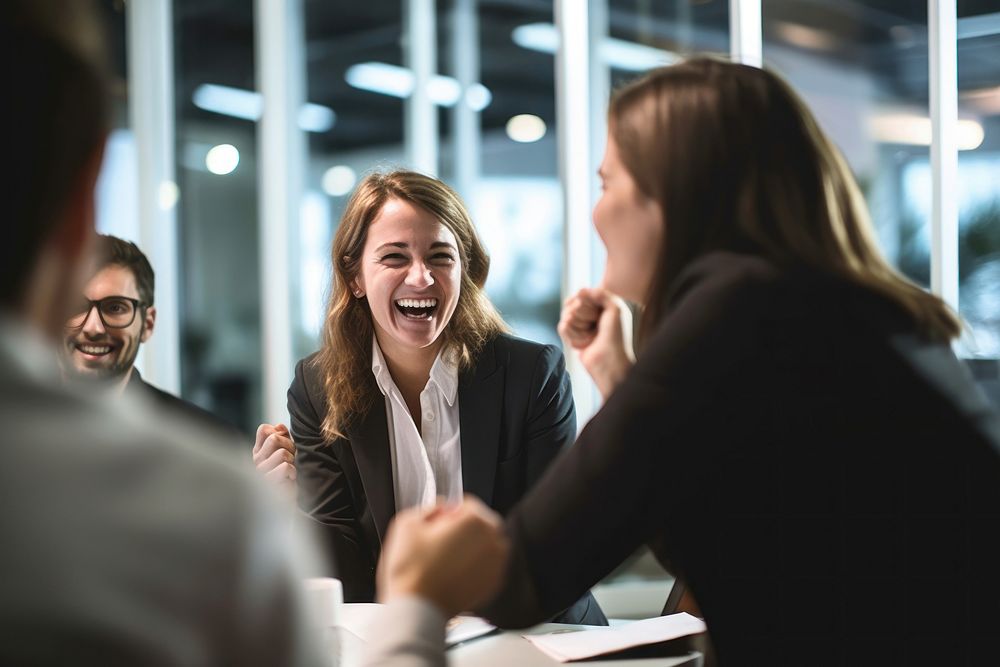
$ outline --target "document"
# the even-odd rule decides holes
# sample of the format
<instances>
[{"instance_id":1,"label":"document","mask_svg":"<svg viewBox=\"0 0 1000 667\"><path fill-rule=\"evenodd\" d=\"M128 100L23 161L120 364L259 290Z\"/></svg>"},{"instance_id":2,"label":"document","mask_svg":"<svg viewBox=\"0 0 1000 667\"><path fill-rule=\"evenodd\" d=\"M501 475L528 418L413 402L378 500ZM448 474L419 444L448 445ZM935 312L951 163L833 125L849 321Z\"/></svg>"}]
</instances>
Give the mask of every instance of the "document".
<instances>
[{"instance_id":1,"label":"document","mask_svg":"<svg viewBox=\"0 0 1000 667\"><path fill-rule=\"evenodd\" d=\"M578 631L561 631L540 635L523 635L526 639L548 656L560 662L580 660L636 647L664 642L681 637L705 632L707 628L703 621L684 612L675 614L638 621L611 628L597 628Z\"/></svg>"},{"instance_id":2,"label":"document","mask_svg":"<svg viewBox=\"0 0 1000 667\"><path fill-rule=\"evenodd\" d=\"M365 642L373 641L379 630L377 622L377 615L384 605L375 603L351 603L347 605L349 613L344 614L339 626ZM495 631L496 627L479 617L459 615L448 621L446 632L446 645L449 647L489 633Z\"/></svg>"},{"instance_id":3,"label":"document","mask_svg":"<svg viewBox=\"0 0 1000 667\"><path fill-rule=\"evenodd\" d=\"M497 628L480 617L468 616L455 616L447 624L446 647L450 647L469 640L495 631Z\"/></svg>"}]
</instances>

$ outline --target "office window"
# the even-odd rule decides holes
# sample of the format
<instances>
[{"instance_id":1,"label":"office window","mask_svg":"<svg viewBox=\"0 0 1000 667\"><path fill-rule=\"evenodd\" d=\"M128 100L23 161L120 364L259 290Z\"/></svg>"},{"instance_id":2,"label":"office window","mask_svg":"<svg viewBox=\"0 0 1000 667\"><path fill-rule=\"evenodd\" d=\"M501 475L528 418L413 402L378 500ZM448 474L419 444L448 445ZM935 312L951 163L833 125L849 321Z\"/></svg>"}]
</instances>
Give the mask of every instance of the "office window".
<instances>
[{"instance_id":1,"label":"office window","mask_svg":"<svg viewBox=\"0 0 1000 667\"><path fill-rule=\"evenodd\" d=\"M697 53L727 54L729 50L729 3L718 0L691 0L672 2L648 2L641 0L608 0L607 38L598 51L601 62L611 70L613 84L618 85L653 67L674 62L677 58Z\"/></svg>"},{"instance_id":2,"label":"office window","mask_svg":"<svg viewBox=\"0 0 1000 667\"><path fill-rule=\"evenodd\" d=\"M796 3L783 0L763 2L763 61L786 78L807 103L851 167L866 198L882 248L888 259L913 280L928 288L930 271L928 237L929 209L913 206L908 175L909 164L928 163L930 134L928 87L927 3L831 2Z\"/></svg>"},{"instance_id":3,"label":"office window","mask_svg":"<svg viewBox=\"0 0 1000 667\"><path fill-rule=\"evenodd\" d=\"M865 194L885 254L906 275L927 288L930 284L930 235L931 187L927 15L926 3L834 2L795 3L784 0L771 0L763 4L764 48L765 63L781 72L803 96L849 162ZM972 1L958 3L959 124L958 129L959 167L958 192L946 193L959 199L959 309L971 329L959 348L964 356L1000 357L1000 201L997 194L1000 176L1000 79L995 64L1000 56L1000 21L990 2Z\"/></svg>"},{"instance_id":4,"label":"office window","mask_svg":"<svg viewBox=\"0 0 1000 667\"><path fill-rule=\"evenodd\" d=\"M347 13L337 3L309 2L304 3L306 98L311 117L305 126L308 149L302 208L298 229L289 226L292 276L292 330L293 356L298 359L316 350L326 308L331 276L330 247L334 231L355 183L372 169L402 166L404 101L395 85L405 77L401 44L403 14L401 2L357 4Z\"/></svg>"},{"instance_id":5,"label":"office window","mask_svg":"<svg viewBox=\"0 0 1000 667\"><path fill-rule=\"evenodd\" d=\"M261 415L260 270L266 270L266 259L258 262L258 232L256 146L256 121L260 112L260 99L255 91L254 12L252 0L229 0L210 4L194 0L175 0L173 5L176 125L176 176L180 194L177 208L181 315L180 320L182 394L252 433Z\"/></svg>"},{"instance_id":6,"label":"office window","mask_svg":"<svg viewBox=\"0 0 1000 667\"><path fill-rule=\"evenodd\" d=\"M112 129L105 150L104 161L96 188L96 224L98 232L136 241L139 235L137 213L136 149L134 136L130 128L127 77L126 18L124 3L107 0L98 5L105 29L112 74Z\"/></svg>"},{"instance_id":7,"label":"office window","mask_svg":"<svg viewBox=\"0 0 1000 667\"><path fill-rule=\"evenodd\" d=\"M729 52L730 8L726 0L587 0L562 6L558 22L552 0L403 0L355 5L346 13L338 3L297 0L272 5L302 16L302 35L289 35L288 51L302 50L305 104L298 119L307 147L300 215L288 215L288 301L278 304L289 329L293 360L316 349L329 285L329 244L350 189L368 169L408 165L438 174L464 196L494 261L486 290L519 335L554 342L563 282L596 284L603 270L603 249L594 235L566 257L571 235L591 226L589 211L598 194L594 174L604 149L606 103L611 90L655 65L694 52ZM172 12L178 239L177 243L182 395L250 429L262 416L262 369L269 358L268 413L280 412L285 380L273 372L286 355L284 342L262 349L261 280L270 262L261 250L259 199L281 184L260 181L258 167L259 75L276 64L259 62L254 0L173 1ZM904 272L925 287L929 282L928 15L925 3L766 0L762 3L765 62L784 75L805 99L850 162L867 197L885 254ZM959 115L966 129L959 161L960 309L974 334L963 354L996 358L1000 354L998 276L998 75L997 10L992 0L963 0L958 3ZM148 155L151 138L132 136L129 120L126 45L148 43L150 34L128 35L127 16L142 4L103 0L100 6L112 20L111 51L118 76L116 121L98 194L98 228L127 237L139 237L134 209L148 210L160 192L136 193L137 156ZM588 174L560 181L560 168L575 147L557 142L557 108L577 110L590 125ZM589 62L578 53L557 73L558 23L582 16L589 25ZM430 57L432 78L426 89L434 113L413 124L413 67ZM557 78L588 75L587 96L575 98L571 107L557 106ZM408 29L415 15L425 21L411 39ZM581 417L592 413L577 395ZM280 215L267 229L281 229Z\"/></svg>"},{"instance_id":8,"label":"office window","mask_svg":"<svg viewBox=\"0 0 1000 667\"><path fill-rule=\"evenodd\" d=\"M466 200L481 235L492 257L487 293L517 335L539 341L559 344L555 329L561 306L562 247L562 205L557 163L554 63L556 34L551 1L524 3L449 0L438 3L439 73L458 82L463 97L451 107L442 108L441 177L458 190Z\"/></svg>"},{"instance_id":9,"label":"office window","mask_svg":"<svg viewBox=\"0 0 1000 667\"><path fill-rule=\"evenodd\" d=\"M971 329L966 352L971 357L1000 359L1000 65L1000 4L981 2L958 2L958 71L960 134L958 199L959 211L959 310Z\"/></svg>"}]
</instances>

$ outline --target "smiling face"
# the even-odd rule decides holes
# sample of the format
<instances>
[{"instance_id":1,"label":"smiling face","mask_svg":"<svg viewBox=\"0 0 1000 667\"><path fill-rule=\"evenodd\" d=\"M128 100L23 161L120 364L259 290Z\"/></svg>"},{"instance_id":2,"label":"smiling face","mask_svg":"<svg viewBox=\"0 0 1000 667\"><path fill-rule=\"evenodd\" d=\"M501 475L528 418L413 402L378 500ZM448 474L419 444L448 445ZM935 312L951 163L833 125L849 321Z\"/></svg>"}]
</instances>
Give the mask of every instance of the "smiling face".
<instances>
[{"instance_id":1,"label":"smiling face","mask_svg":"<svg viewBox=\"0 0 1000 667\"><path fill-rule=\"evenodd\" d=\"M140 343L145 342L152 334L155 317L155 307L147 308L144 317L141 305L132 323L126 328L111 328L104 325L95 306L91 309L81 327L67 328L64 340L65 369L81 377L97 379L127 381L136 358ZM133 272L125 267L112 264L99 271L87 284L83 292L84 298L94 301L113 296L140 299Z\"/></svg>"},{"instance_id":2,"label":"smiling face","mask_svg":"<svg viewBox=\"0 0 1000 667\"><path fill-rule=\"evenodd\" d=\"M621 160L614 138L609 134L605 156L599 171L602 184L602 194L593 211L595 228L607 249L607 259L602 283L605 288L629 301L642 304L645 299L653 277L665 230L661 208L657 202L643 193Z\"/></svg>"},{"instance_id":3,"label":"smiling face","mask_svg":"<svg viewBox=\"0 0 1000 667\"><path fill-rule=\"evenodd\" d=\"M366 296L373 317L378 344L387 357L423 350L436 353L442 342L441 336L451 319L460 296L462 268L457 241L453 233L426 210L400 199L389 199L369 227L360 263L360 270L352 285L356 292Z\"/></svg>"}]
</instances>

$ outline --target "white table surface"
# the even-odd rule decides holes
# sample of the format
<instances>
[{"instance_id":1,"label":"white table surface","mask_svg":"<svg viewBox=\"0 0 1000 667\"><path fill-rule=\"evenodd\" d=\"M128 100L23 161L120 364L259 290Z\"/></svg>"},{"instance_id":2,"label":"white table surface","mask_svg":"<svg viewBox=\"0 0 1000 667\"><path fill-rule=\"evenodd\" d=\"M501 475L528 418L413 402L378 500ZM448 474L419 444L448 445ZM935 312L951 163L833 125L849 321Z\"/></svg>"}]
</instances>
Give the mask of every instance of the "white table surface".
<instances>
[{"instance_id":1,"label":"white table surface","mask_svg":"<svg viewBox=\"0 0 1000 667\"><path fill-rule=\"evenodd\" d=\"M684 656L629 659L591 660L581 663L560 663L541 652L521 636L527 634L542 634L559 630L584 629L588 626L558 624L543 624L528 629L512 631L505 631L474 639L447 650L450 666L455 667L547 667L564 664L577 664L600 667L702 667L701 653L693 651ZM364 640L359 636L364 634L363 628L379 606L373 604L343 604L342 611L341 644L342 648L342 667L349 667L358 664L360 652L364 645Z\"/></svg>"}]
</instances>

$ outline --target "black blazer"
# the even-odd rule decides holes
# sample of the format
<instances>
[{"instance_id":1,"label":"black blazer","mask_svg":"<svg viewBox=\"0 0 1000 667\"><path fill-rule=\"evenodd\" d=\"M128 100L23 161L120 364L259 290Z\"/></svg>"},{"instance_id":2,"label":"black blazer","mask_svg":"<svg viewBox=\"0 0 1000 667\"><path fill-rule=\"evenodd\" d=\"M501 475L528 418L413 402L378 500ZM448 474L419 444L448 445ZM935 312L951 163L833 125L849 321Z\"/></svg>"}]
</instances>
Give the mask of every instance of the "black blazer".
<instances>
[{"instance_id":1,"label":"black blazer","mask_svg":"<svg viewBox=\"0 0 1000 667\"><path fill-rule=\"evenodd\" d=\"M575 439L576 423L570 384L561 351L556 346L542 345L503 334L486 344L470 370L459 374L459 402L463 488L504 515L539 477L558 453ZM300 507L321 525L321 532L335 559L335 575L343 581L345 601L371 601L374 597L374 574L386 528L396 509L385 407L380 393L368 413L347 429L347 437L327 442L320 432L327 402L312 355L299 362L287 397L292 436L296 444L296 465ZM603 622L603 614L588 619L595 623ZM594 601L592 614L601 612Z\"/></svg>"},{"instance_id":2,"label":"black blazer","mask_svg":"<svg viewBox=\"0 0 1000 667\"><path fill-rule=\"evenodd\" d=\"M159 409L195 424L217 436L219 442L231 444L235 447L245 447L248 441L247 436L234 426L221 418L197 405L162 390L146 382L141 376L137 368L133 368L125 388L126 392L151 400Z\"/></svg>"},{"instance_id":3,"label":"black blazer","mask_svg":"<svg viewBox=\"0 0 1000 667\"><path fill-rule=\"evenodd\" d=\"M718 252L696 261L681 276L668 314L642 350L636 365L581 435L507 518L514 550L507 585L483 613L499 625L518 626L537 622L594 584L644 542L681 573L702 610L721 664L994 664L1000 644L1000 422L949 347L920 339L909 319L884 300L858 288L805 271L782 270L759 258Z\"/></svg>"}]
</instances>

